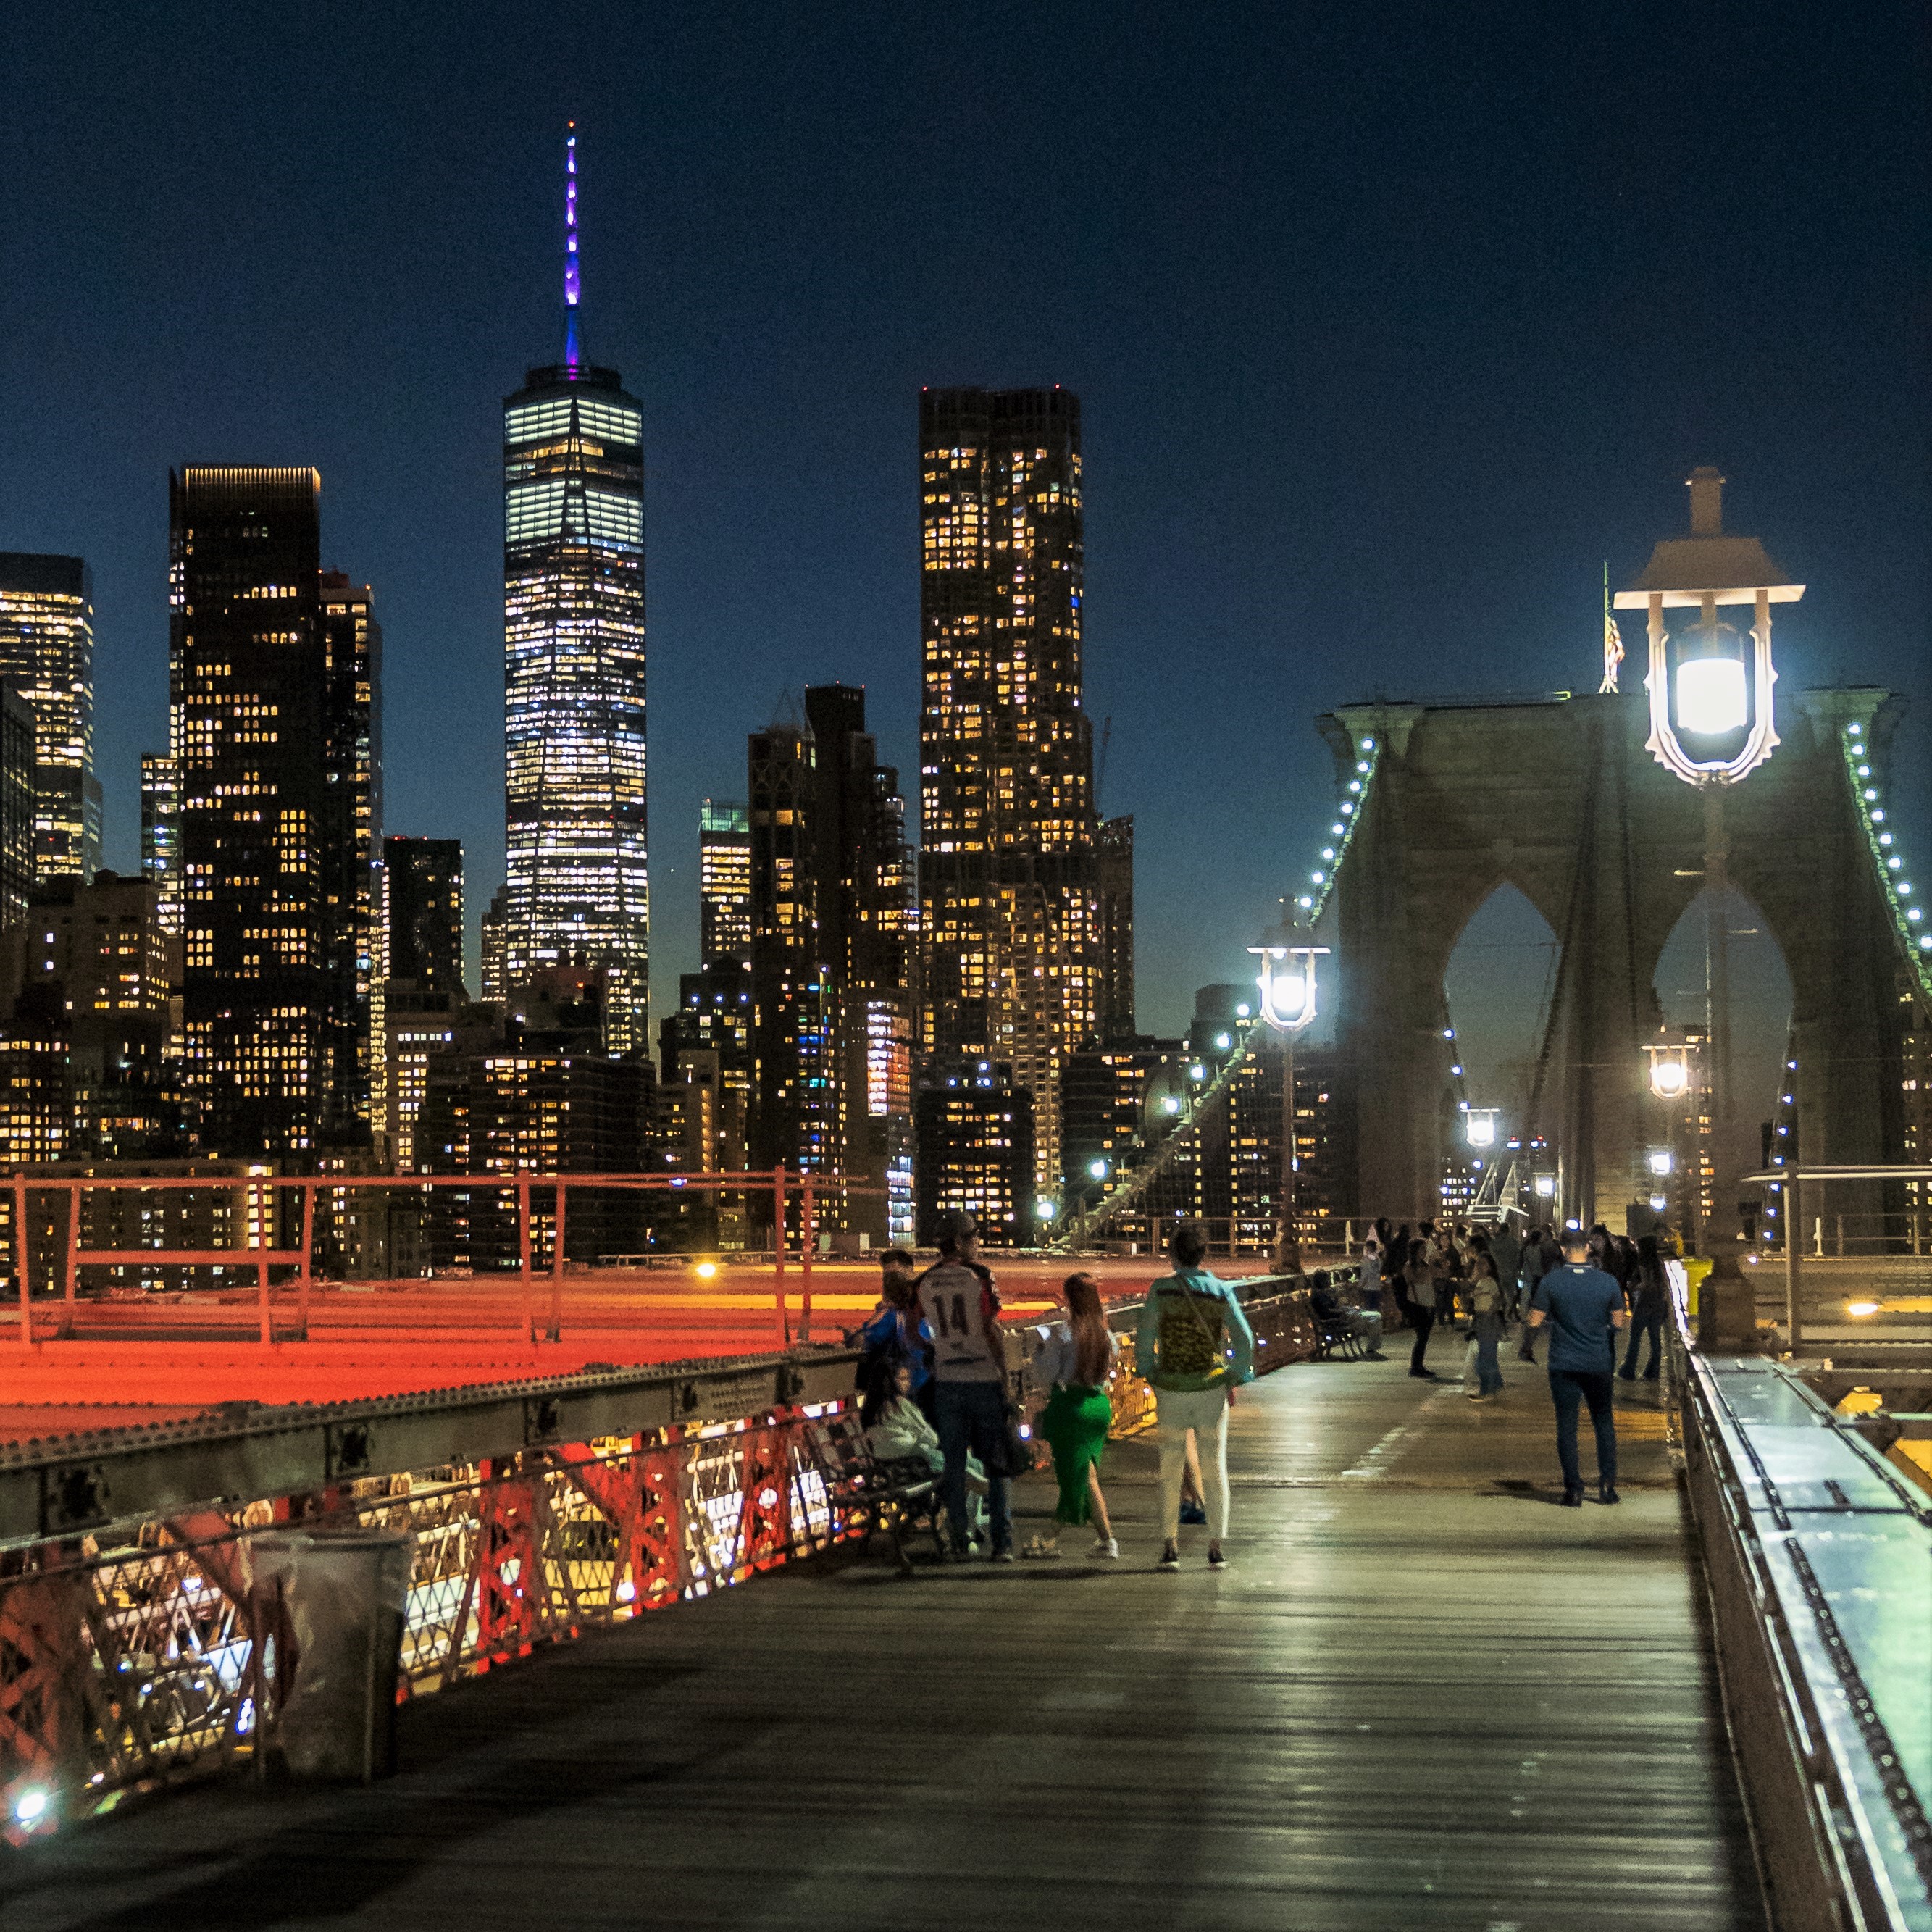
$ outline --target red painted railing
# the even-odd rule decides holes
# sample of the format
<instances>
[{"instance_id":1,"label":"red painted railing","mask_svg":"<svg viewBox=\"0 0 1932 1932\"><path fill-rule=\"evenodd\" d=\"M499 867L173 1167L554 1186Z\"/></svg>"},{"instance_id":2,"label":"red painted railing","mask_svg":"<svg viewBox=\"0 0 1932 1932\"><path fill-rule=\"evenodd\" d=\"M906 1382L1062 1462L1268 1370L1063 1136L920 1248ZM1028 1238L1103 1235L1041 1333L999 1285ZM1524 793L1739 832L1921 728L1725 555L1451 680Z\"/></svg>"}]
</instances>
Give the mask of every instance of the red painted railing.
<instances>
[{"instance_id":1,"label":"red painted railing","mask_svg":"<svg viewBox=\"0 0 1932 1932\"><path fill-rule=\"evenodd\" d=\"M838 1403L629 1438L542 1448L464 1467L374 1478L314 1496L263 1500L231 1516L212 1510L142 1526L127 1546L98 1548L92 1538L37 1545L1 1560L20 1566L0 1585L0 1830L16 1844L181 1775L254 1760L274 1743L287 1642L274 1643L280 1603L256 1586L249 1549L252 1533L295 1520L403 1531L412 1537L412 1570L404 1628L400 1696L418 1695L592 1629L717 1590L870 1528L875 1513L857 1450L856 1415Z\"/></svg>"}]
</instances>

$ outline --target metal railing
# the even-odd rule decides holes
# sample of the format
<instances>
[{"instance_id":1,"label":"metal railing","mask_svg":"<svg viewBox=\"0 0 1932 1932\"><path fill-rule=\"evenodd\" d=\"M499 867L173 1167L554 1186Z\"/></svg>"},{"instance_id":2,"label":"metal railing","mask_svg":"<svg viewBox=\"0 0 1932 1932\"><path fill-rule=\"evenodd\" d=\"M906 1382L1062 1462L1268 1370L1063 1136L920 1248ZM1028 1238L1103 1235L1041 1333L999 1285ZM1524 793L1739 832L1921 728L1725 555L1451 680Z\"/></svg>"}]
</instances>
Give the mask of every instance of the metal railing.
<instances>
[{"instance_id":1,"label":"metal railing","mask_svg":"<svg viewBox=\"0 0 1932 1932\"><path fill-rule=\"evenodd\" d=\"M766 1173L549 1174L525 1171L508 1174L285 1176L272 1174L74 1176L15 1174L10 1180L9 1249L17 1306L18 1341L30 1348L44 1332L57 1340L74 1333L84 1268L105 1267L253 1272L259 1342L307 1338L314 1283L318 1197L379 1190L422 1197L442 1190L494 1195L514 1214L515 1268L489 1272L515 1282L520 1292L517 1331L526 1341L559 1340L566 1266L569 1198L572 1191L665 1193L770 1192L774 1228L788 1228L794 1202L800 1245L790 1251L782 1240L772 1252L774 1330L780 1347L790 1342L788 1272L797 1270L801 1340L809 1340L819 1211L826 1198L882 1198L887 1190L849 1177L778 1168ZM295 1245L278 1247L267 1240L221 1247L90 1247L83 1242L83 1202L88 1195L128 1192L236 1193L268 1201L257 1222L273 1228L282 1221L281 1197L294 1196ZM34 1307L32 1196L67 1197L52 1225L64 1229L59 1272L62 1292L44 1322ZM278 1336L271 1270L289 1271L281 1286L293 1299L293 1324ZM539 1286L548 1292L548 1308L539 1315Z\"/></svg>"},{"instance_id":2,"label":"metal railing","mask_svg":"<svg viewBox=\"0 0 1932 1932\"><path fill-rule=\"evenodd\" d=\"M1909 1766L1927 1759L1923 1684L1932 1631L1923 1579L1932 1557L1932 1512L1924 1498L1780 1364L1750 1358L1707 1358L1696 1351L1681 1269L1674 1265L1670 1377L1690 1501L1699 1528L1723 1697L1753 1822L1754 1844L1776 1932L1922 1932L1932 1925L1932 1826ZM1881 1704L1911 1709L1885 1694L1917 1686L1918 1736L1893 1736ZM1880 1608L1888 1616L1917 1615L1920 1632L1878 1633ZM1844 1568L1828 1589L1815 1567L1827 1552ZM1874 1672L1903 1671L1908 1677L1886 1685ZM1893 1570L1887 1592L1878 1588L1883 1565Z\"/></svg>"},{"instance_id":3,"label":"metal railing","mask_svg":"<svg viewBox=\"0 0 1932 1932\"><path fill-rule=\"evenodd\" d=\"M67 1463L47 1451L32 1457L41 1498L40 1536L0 1552L0 1831L16 1844L181 1778L263 1762L286 1694L278 1600L256 1587L250 1546L256 1532L326 1522L408 1532L414 1551L403 1635L401 1698L420 1695L575 1636L740 1583L767 1569L867 1533L877 1521L850 1399L772 1402L772 1388L802 1394L851 1374L853 1354L824 1351L620 1378L592 1374L398 1402L363 1403L290 1417L291 1471L307 1462L322 1481L253 1501L226 1501L189 1486L232 1480L229 1472L272 1466L273 1412L239 1428L232 1462L206 1427L183 1431L178 1469L148 1469L148 1492L177 1500L134 1517L113 1514L108 1438L91 1438ZM1314 1322L1298 1281L1266 1278L1239 1284L1265 1372L1315 1352ZM1153 1419L1153 1395L1133 1367L1130 1340L1112 1379L1115 1435L1130 1434ZM698 1420L638 1429L668 1403L698 1405ZM428 1441L453 1444L453 1460L409 1466ZM730 1404L736 1388L745 1413L706 1418L704 1405ZM152 1466L166 1448L142 1442L129 1456ZM1130 1333L1136 1307L1109 1314Z\"/></svg>"},{"instance_id":4,"label":"metal railing","mask_svg":"<svg viewBox=\"0 0 1932 1932\"><path fill-rule=\"evenodd\" d=\"M36 1546L0 1592L0 1830L16 1844L174 1778L262 1758L286 1693L286 1642L275 1643L280 1604L256 1586L249 1546L253 1531L316 1518L410 1532L414 1552L403 1636L401 1694L405 1699L650 1610L708 1594L866 1529L874 1506L842 1478L858 1426L847 1405L835 1403L596 1444L560 1444L431 1472L363 1478L318 1498L264 1500L232 1516L206 1508L140 1525L132 1541L103 1548L96 1538Z\"/></svg>"}]
</instances>

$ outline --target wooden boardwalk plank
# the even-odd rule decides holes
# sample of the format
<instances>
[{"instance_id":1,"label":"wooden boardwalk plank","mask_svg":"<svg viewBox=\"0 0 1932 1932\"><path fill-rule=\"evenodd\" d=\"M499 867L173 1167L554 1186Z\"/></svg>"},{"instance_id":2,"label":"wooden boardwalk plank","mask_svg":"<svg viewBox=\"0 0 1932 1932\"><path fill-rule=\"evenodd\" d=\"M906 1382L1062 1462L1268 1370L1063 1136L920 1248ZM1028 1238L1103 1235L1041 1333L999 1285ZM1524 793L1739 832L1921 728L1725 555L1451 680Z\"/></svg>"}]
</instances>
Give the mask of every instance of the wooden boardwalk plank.
<instances>
[{"instance_id":1,"label":"wooden boardwalk plank","mask_svg":"<svg viewBox=\"0 0 1932 1932\"><path fill-rule=\"evenodd\" d=\"M1354 1932L1761 1928L1762 1918L1658 1413L1632 1411L1620 1508L1558 1509L1543 1378L1518 1365L1502 1405L1480 1408L1380 1364L1299 1366L1247 1390L1234 1418L1235 1515L1229 1571L1156 1572L1152 1445L1118 1444L1109 1461L1124 1561L930 1570L905 1582L880 1561L838 1557L656 1616L415 1706L404 1714L405 1774L375 1791L264 1792L240 1784L188 1792L40 1847L0 1877L8 1932L86 1928L639 1928L1167 1927ZM1044 1516L1051 1490L1032 1483L1022 1513Z\"/></svg>"}]
</instances>

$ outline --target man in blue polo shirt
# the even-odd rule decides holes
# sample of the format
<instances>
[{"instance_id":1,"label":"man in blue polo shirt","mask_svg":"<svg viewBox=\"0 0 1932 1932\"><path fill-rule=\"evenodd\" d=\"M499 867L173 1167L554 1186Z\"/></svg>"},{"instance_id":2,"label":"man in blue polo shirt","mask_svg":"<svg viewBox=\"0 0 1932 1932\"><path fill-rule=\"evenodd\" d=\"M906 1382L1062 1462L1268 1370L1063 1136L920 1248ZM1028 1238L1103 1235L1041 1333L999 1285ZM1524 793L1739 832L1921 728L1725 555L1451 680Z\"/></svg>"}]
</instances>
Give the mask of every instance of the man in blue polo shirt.
<instances>
[{"instance_id":1,"label":"man in blue polo shirt","mask_svg":"<svg viewBox=\"0 0 1932 1932\"><path fill-rule=\"evenodd\" d=\"M1534 1288L1528 1321L1532 1330L1549 1325L1552 1333L1546 1363L1557 1423L1558 1449L1564 1482L1564 1505L1580 1508L1584 1492L1576 1444L1580 1408L1587 1402L1595 1436L1600 1501L1616 1504L1616 1450L1612 1398L1615 1335L1628 1318L1623 1292L1611 1274L1588 1264L1588 1236L1573 1226L1561 1235L1563 1262L1544 1274Z\"/></svg>"}]
</instances>

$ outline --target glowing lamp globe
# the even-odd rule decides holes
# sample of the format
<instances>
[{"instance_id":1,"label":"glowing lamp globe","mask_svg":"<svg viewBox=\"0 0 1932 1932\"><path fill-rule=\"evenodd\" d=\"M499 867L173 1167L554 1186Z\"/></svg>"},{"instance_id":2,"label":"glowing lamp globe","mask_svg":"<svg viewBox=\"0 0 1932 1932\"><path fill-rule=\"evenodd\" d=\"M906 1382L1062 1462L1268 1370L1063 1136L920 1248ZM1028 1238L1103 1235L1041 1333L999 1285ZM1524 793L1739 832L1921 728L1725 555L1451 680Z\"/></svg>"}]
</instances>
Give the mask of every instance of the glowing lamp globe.
<instances>
[{"instance_id":1,"label":"glowing lamp globe","mask_svg":"<svg viewBox=\"0 0 1932 1932\"><path fill-rule=\"evenodd\" d=\"M1316 1016L1316 958L1329 952L1326 946L1269 944L1249 947L1250 953L1261 960L1261 970L1256 982L1260 990L1262 1015L1269 1024L1280 1032L1297 1033L1304 1030Z\"/></svg>"},{"instance_id":2,"label":"glowing lamp globe","mask_svg":"<svg viewBox=\"0 0 1932 1932\"><path fill-rule=\"evenodd\" d=\"M1697 737L1716 737L1744 731L1750 720L1750 698L1746 666L1741 649L1736 656L1711 652L1681 658L1676 674L1676 722L1680 734ZM1713 632L1736 639L1737 634L1727 626L1717 626Z\"/></svg>"},{"instance_id":3,"label":"glowing lamp globe","mask_svg":"<svg viewBox=\"0 0 1932 1932\"><path fill-rule=\"evenodd\" d=\"M1690 1084L1689 1068L1682 1050L1663 1051L1653 1049L1651 1052L1650 1084L1654 1095L1667 1100L1676 1100L1687 1093Z\"/></svg>"}]
</instances>

